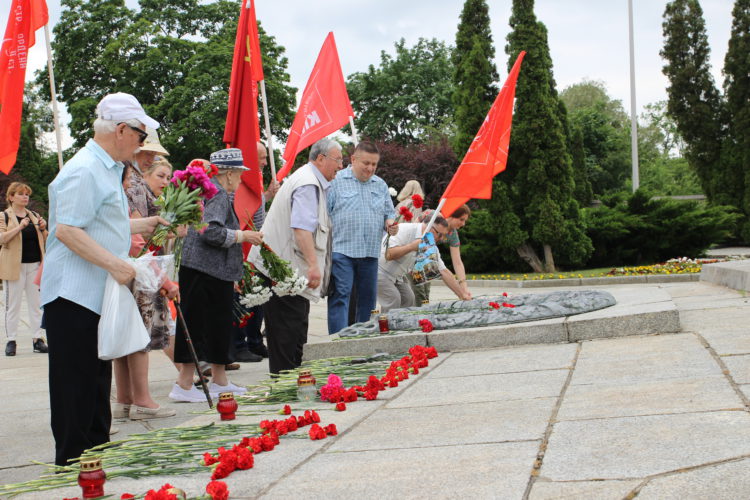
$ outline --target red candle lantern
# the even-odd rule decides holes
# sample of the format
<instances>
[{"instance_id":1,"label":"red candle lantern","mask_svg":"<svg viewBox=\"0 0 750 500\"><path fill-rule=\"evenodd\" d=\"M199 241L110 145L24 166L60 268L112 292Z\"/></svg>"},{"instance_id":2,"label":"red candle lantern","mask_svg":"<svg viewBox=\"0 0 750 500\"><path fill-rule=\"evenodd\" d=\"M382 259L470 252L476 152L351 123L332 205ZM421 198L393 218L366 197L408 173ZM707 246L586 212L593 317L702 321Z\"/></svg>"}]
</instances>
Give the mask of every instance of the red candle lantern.
<instances>
[{"instance_id":1,"label":"red candle lantern","mask_svg":"<svg viewBox=\"0 0 750 500\"><path fill-rule=\"evenodd\" d=\"M219 394L219 401L217 405L217 409L221 416L221 420L235 420L235 413L238 407L238 405L234 398L233 392L224 392Z\"/></svg>"},{"instance_id":2,"label":"red candle lantern","mask_svg":"<svg viewBox=\"0 0 750 500\"><path fill-rule=\"evenodd\" d=\"M379 329L380 333L388 333L389 331L388 319L387 315L380 315L378 319Z\"/></svg>"},{"instance_id":3,"label":"red candle lantern","mask_svg":"<svg viewBox=\"0 0 750 500\"><path fill-rule=\"evenodd\" d=\"M101 460L98 458L89 458L80 460L80 470L78 478L78 483L82 490L82 494L83 498L96 498L104 496L104 484L106 480L106 474L102 469Z\"/></svg>"}]
</instances>

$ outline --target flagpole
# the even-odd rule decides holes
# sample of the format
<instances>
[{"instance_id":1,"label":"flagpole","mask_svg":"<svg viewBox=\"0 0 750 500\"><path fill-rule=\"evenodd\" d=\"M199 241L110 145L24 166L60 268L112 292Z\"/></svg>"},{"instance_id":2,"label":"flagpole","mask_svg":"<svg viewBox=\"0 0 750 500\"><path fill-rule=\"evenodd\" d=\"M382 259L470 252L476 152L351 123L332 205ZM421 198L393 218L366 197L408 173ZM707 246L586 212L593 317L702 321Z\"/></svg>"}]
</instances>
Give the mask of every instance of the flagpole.
<instances>
[{"instance_id":1,"label":"flagpole","mask_svg":"<svg viewBox=\"0 0 750 500\"><path fill-rule=\"evenodd\" d=\"M268 154L272 176L271 177L272 181L276 179L276 172L271 130L268 110L266 90L264 79L259 81L263 104L263 109L265 124L266 135L268 144Z\"/></svg>"},{"instance_id":2,"label":"flagpole","mask_svg":"<svg viewBox=\"0 0 750 500\"><path fill-rule=\"evenodd\" d=\"M422 235L422 237L430 231L433 225L435 220L439 214L443 206L447 200L446 198L441 198L437 208L433 211L432 215L424 232Z\"/></svg>"},{"instance_id":3,"label":"flagpole","mask_svg":"<svg viewBox=\"0 0 750 500\"><path fill-rule=\"evenodd\" d=\"M349 116L349 122L352 130L352 134L353 140L355 147L357 146L359 141L358 136L358 134L356 128L354 124L353 116Z\"/></svg>"},{"instance_id":4,"label":"flagpole","mask_svg":"<svg viewBox=\"0 0 750 500\"><path fill-rule=\"evenodd\" d=\"M59 114L56 96L56 90L53 67L49 29L49 24L45 24L44 28L47 54L47 61L50 85L51 99L53 111L53 116L55 131L59 169L62 169L63 165L62 147L61 140L61 135L59 123Z\"/></svg>"}]
</instances>

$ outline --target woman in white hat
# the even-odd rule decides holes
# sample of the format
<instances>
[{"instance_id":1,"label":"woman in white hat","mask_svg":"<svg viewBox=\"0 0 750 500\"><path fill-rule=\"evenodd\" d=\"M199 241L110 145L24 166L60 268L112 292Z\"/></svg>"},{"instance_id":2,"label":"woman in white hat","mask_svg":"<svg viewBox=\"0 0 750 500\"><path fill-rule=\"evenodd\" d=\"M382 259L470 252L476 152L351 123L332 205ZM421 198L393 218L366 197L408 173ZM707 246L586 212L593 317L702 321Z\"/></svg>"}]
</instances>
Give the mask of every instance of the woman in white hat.
<instances>
[{"instance_id":1,"label":"woman in white hat","mask_svg":"<svg viewBox=\"0 0 750 500\"><path fill-rule=\"evenodd\" d=\"M212 372L212 383L208 386L211 397L217 397L220 392L232 392L238 396L247 390L231 383L226 376L225 366L232 362L230 350L234 282L240 280L243 274L243 263L242 243L247 242L257 245L262 243L262 233L248 230L242 231L229 196L240 185L242 173L248 169L244 164L241 151L235 147L211 153L210 163L218 168L218 174L211 179L220 192L206 202L202 221L208 225L202 233L190 229L184 243L179 278L182 310L194 346L200 360L210 363ZM169 395L173 400L188 402L205 402L205 395L192 384L194 367L182 327L178 324L175 342L174 361L181 364L178 379Z\"/></svg>"}]
</instances>

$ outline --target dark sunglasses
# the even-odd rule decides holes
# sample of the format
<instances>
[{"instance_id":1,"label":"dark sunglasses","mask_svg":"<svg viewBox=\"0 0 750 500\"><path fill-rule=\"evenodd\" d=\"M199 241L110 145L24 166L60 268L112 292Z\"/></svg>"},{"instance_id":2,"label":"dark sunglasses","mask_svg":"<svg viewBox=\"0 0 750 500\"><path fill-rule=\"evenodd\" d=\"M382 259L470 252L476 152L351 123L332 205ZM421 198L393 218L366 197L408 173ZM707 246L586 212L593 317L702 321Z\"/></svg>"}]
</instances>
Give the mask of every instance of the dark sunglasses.
<instances>
[{"instance_id":1,"label":"dark sunglasses","mask_svg":"<svg viewBox=\"0 0 750 500\"><path fill-rule=\"evenodd\" d=\"M128 127L137 133L138 133L139 137L139 143L143 143L146 139L148 137L148 133L144 131L137 127L135 127L126 123L125 123ZM118 123L118 125L123 123L125 122L120 122L122 123Z\"/></svg>"}]
</instances>

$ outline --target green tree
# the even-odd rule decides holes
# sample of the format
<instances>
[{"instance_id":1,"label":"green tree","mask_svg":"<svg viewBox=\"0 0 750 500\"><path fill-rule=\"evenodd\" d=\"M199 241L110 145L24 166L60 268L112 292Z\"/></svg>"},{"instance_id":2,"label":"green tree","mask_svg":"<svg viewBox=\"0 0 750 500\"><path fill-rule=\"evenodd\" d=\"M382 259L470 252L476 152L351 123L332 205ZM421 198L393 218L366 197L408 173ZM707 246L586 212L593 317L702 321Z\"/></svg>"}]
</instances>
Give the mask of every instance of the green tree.
<instances>
[{"instance_id":1,"label":"green tree","mask_svg":"<svg viewBox=\"0 0 750 500\"><path fill-rule=\"evenodd\" d=\"M611 99L603 83L592 81L584 81L566 88L560 95L561 100L565 103L571 123L581 132L586 170L593 194L599 196L611 191L623 189L631 171L629 121L620 101Z\"/></svg>"},{"instance_id":2,"label":"green tree","mask_svg":"<svg viewBox=\"0 0 750 500\"><path fill-rule=\"evenodd\" d=\"M499 78L494 62L495 50L492 40L490 25L489 9L485 0L465 0L456 36L456 46L452 59L454 68L453 79L454 86L452 100L454 108L454 120L456 128L453 144L454 150L459 158L463 157L482 124L486 115L497 95L498 91L496 84Z\"/></svg>"},{"instance_id":3,"label":"green tree","mask_svg":"<svg viewBox=\"0 0 750 500\"><path fill-rule=\"evenodd\" d=\"M237 0L218 0L208 3L197 0L140 0L140 10L127 9L123 0L62 0L63 12L55 30L54 50L57 55L56 70L60 80L60 94L73 118L70 126L76 147L82 146L88 138L96 104L107 93L120 91L135 94L150 115L162 123L160 134L163 143L172 154L170 159L178 166L195 157L203 157L222 146L236 27L241 3ZM283 49L259 25L259 30L273 134L283 140L293 118L296 89L288 85L287 62Z\"/></svg>"},{"instance_id":4,"label":"green tree","mask_svg":"<svg viewBox=\"0 0 750 500\"><path fill-rule=\"evenodd\" d=\"M499 177L510 183L516 214L529 237L516 251L537 271L542 270L537 250L542 249L544 257L544 268L548 273L555 270L555 253L561 262L568 264L582 264L592 252L591 242L585 233L578 204L574 197L574 179L562 121L564 107L559 102L552 73L552 63L548 47L546 26L535 18L533 0L514 0L510 22L511 30L505 50L509 57L508 68L512 66L521 50L527 51L518 79L515 110L507 171Z\"/></svg>"},{"instance_id":5,"label":"green tree","mask_svg":"<svg viewBox=\"0 0 750 500\"><path fill-rule=\"evenodd\" d=\"M357 117L357 127L361 135L377 140L394 141L403 144L422 142L433 136L445 136L451 132L450 117L452 113L451 97L453 90L451 78L451 48L441 41L420 38L412 48L406 47L404 38L395 43L394 57L382 50L380 64L377 68L371 64L366 72L352 73L347 79L347 89Z\"/></svg>"},{"instance_id":6,"label":"green tree","mask_svg":"<svg viewBox=\"0 0 750 500\"><path fill-rule=\"evenodd\" d=\"M701 6L697 0L673 0L667 4L664 14L663 33L666 41L660 55L667 61L662 71L669 78L667 111L675 121L679 132L686 142L686 157L695 170L701 183L703 190L711 201L724 204L736 204L736 183L729 183L728 175L720 160L723 135L721 120L723 111L720 93L716 87L709 66L709 48Z\"/></svg>"},{"instance_id":7,"label":"green tree","mask_svg":"<svg viewBox=\"0 0 750 500\"><path fill-rule=\"evenodd\" d=\"M730 40L727 53L725 57L723 72L725 76L724 88L727 104L728 126L728 139L725 143L725 153L722 160L733 167L744 183L740 208L750 217L750 51L750 0L736 0L733 10L733 20ZM741 235L745 241L750 241L750 222L745 221L741 229Z\"/></svg>"}]
</instances>

